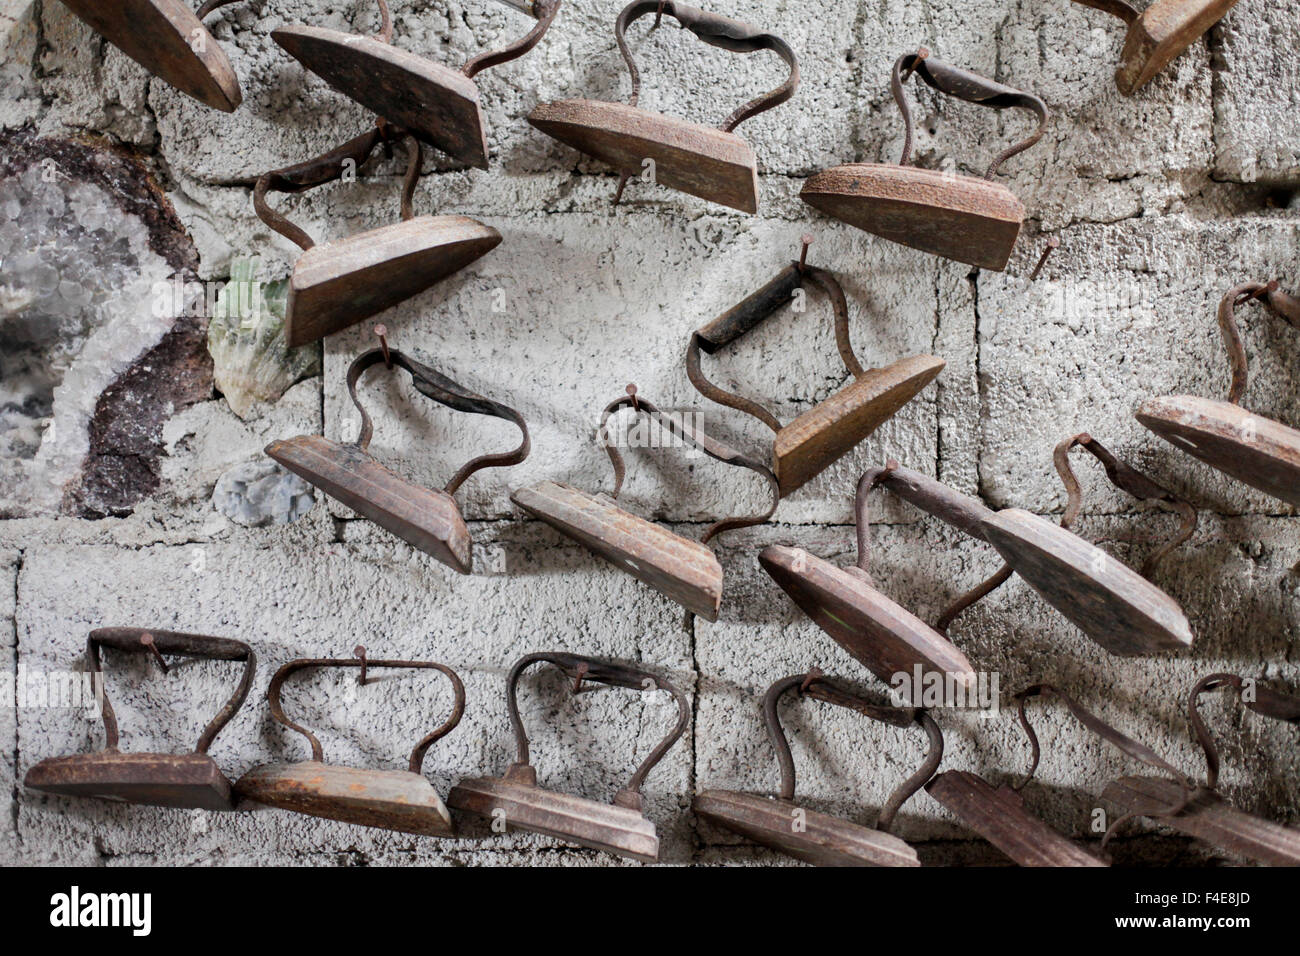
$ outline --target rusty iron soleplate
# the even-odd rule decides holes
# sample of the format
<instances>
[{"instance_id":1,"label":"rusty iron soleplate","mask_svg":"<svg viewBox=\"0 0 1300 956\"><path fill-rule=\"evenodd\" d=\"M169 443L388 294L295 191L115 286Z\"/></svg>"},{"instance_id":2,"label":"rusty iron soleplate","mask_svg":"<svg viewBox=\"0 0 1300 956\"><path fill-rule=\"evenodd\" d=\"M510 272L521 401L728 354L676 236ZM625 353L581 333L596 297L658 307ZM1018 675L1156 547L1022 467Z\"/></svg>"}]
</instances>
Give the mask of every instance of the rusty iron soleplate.
<instances>
[{"instance_id":1,"label":"rusty iron soleplate","mask_svg":"<svg viewBox=\"0 0 1300 956\"><path fill-rule=\"evenodd\" d=\"M419 216L408 220L316 245L302 254L295 266L291 278L285 325L286 342L292 348L358 323L422 292L493 250L503 239L497 230L465 216Z\"/></svg>"},{"instance_id":2,"label":"rusty iron soleplate","mask_svg":"<svg viewBox=\"0 0 1300 956\"><path fill-rule=\"evenodd\" d=\"M1188 620L1176 601L1123 562L1073 533L1041 517L1021 509L1005 509L986 518L983 523L984 536L1037 593L1102 647L1117 655L1133 656L1190 648L1193 639Z\"/></svg>"},{"instance_id":3,"label":"rusty iron soleplate","mask_svg":"<svg viewBox=\"0 0 1300 956\"><path fill-rule=\"evenodd\" d=\"M450 792L447 802L452 808L492 820L502 815L507 826L649 863L658 862L659 844L654 824L642 814L627 807L603 803L505 778L472 778L460 781Z\"/></svg>"},{"instance_id":4,"label":"rusty iron soleplate","mask_svg":"<svg viewBox=\"0 0 1300 956\"><path fill-rule=\"evenodd\" d=\"M710 622L716 621L722 597L723 573L717 557L703 544L685 538L620 508L605 495L593 495L561 483L546 481L516 491L511 495L513 503Z\"/></svg>"},{"instance_id":5,"label":"rusty iron soleplate","mask_svg":"<svg viewBox=\"0 0 1300 956\"><path fill-rule=\"evenodd\" d=\"M946 367L943 359L928 355L916 355L896 361L882 368L868 370L849 385L784 426L775 436L773 458L782 498L816 476L870 435L921 392Z\"/></svg>"},{"instance_id":6,"label":"rusty iron soleplate","mask_svg":"<svg viewBox=\"0 0 1300 956\"><path fill-rule=\"evenodd\" d=\"M617 103L578 99L539 104L527 117L530 124L551 137L630 175L639 176L645 171L644 160L654 160L653 179L659 184L751 214L758 209L758 185L756 159L752 149L739 135Z\"/></svg>"},{"instance_id":7,"label":"rusty iron soleplate","mask_svg":"<svg viewBox=\"0 0 1300 956\"><path fill-rule=\"evenodd\" d=\"M1170 443L1224 473L1292 505L1300 506L1300 431L1248 411L1233 403L1194 396L1172 396L1148 400L1139 407L1136 416L1142 424Z\"/></svg>"},{"instance_id":8,"label":"rusty iron soleplate","mask_svg":"<svg viewBox=\"0 0 1300 956\"><path fill-rule=\"evenodd\" d=\"M232 809L231 785L210 755L199 753L177 754L102 752L46 758L29 769L23 784L28 788L67 796L90 797L155 806L219 811Z\"/></svg>"},{"instance_id":9,"label":"rusty iron soleplate","mask_svg":"<svg viewBox=\"0 0 1300 956\"><path fill-rule=\"evenodd\" d=\"M995 788L980 776L964 771L949 771L936 775L924 788L964 823L1022 867L1104 867L1110 865L1107 861L1087 851L1025 811L1020 794L1005 785Z\"/></svg>"},{"instance_id":10,"label":"rusty iron soleplate","mask_svg":"<svg viewBox=\"0 0 1300 956\"><path fill-rule=\"evenodd\" d=\"M454 499L443 491L418 486L388 470L355 445L336 442L323 436L306 435L273 442L265 447L266 454L319 489L408 543L458 571L467 574L472 568L472 551L470 534Z\"/></svg>"},{"instance_id":11,"label":"rusty iron soleplate","mask_svg":"<svg viewBox=\"0 0 1300 956\"><path fill-rule=\"evenodd\" d=\"M231 113L241 104L242 96L237 77L225 53L190 7L182 0L61 0L69 9L120 50L151 73L182 92L215 109Z\"/></svg>"},{"instance_id":12,"label":"rusty iron soleplate","mask_svg":"<svg viewBox=\"0 0 1300 956\"><path fill-rule=\"evenodd\" d=\"M445 804L426 778L410 771L361 769L312 761L267 765L253 768L235 783L234 790L241 798L266 806L352 824L436 837L453 836L455 831Z\"/></svg>"},{"instance_id":13,"label":"rusty iron soleplate","mask_svg":"<svg viewBox=\"0 0 1300 956\"><path fill-rule=\"evenodd\" d=\"M1235 809L1214 792L1202 788L1196 791L1187 807L1175 816L1159 816L1158 821L1184 833L1260 863L1276 866L1300 866L1300 829L1271 822ZM1103 799L1117 806L1125 813L1144 813L1175 805L1181 800L1182 790L1175 782L1166 778L1138 776L1125 776L1107 785L1103 793Z\"/></svg>"},{"instance_id":14,"label":"rusty iron soleplate","mask_svg":"<svg viewBox=\"0 0 1300 956\"><path fill-rule=\"evenodd\" d=\"M804 551L786 546L768 546L759 555L759 563L810 619L880 679L889 685L894 675L904 673L911 677L919 664L923 674L936 673L952 677L942 686L959 685L972 690L976 682L975 670L965 655L939 632L879 592L855 569L844 570Z\"/></svg>"},{"instance_id":15,"label":"rusty iron soleplate","mask_svg":"<svg viewBox=\"0 0 1300 956\"><path fill-rule=\"evenodd\" d=\"M694 797L693 809L700 816L719 826L808 863L819 866L862 866L917 867L920 862L914 849L901 839L888 833L800 807L796 803L758 794L709 789Z\"/></svg>"},{"instance_id":16,"label":"rusty iron soleplate","mask_svg":"<svg viewBox=\"0 0 1300 956\"><path fill-rule=\"evenodd\" d=\"M846 164L821 171L808 179L799 194L805 202L824 213L867 232L910 247L983 268L1005 270L1025 217L1023 203L1006 187L990 181L909 166L877 164Z\"/></svg>"},{"instance_id":17,"label":"rusty iron soleplate","mask_svg":"<svg viewBox=\"0 0 1300 956\"><path fill-rule=\"evenodd\" d=\"M464 74L373 37L308 26L286 26L272 30L272 38L304 66L356 102L458 160L481 169L489 168L486 135L476 84Z\"/></svg>"},{"instance_id":18,"label":"rusty iron soleplate","mask_svg":"<svg viewBox=\"0 0 1300 956\"><path fill-rule=\"evenodd\" d=\"M1154 0L1128 28L1121 55L1121 62L1115 73L1116 84L1122 94L1131 95L1148 82L1170 62L1200 38L1236 4L1237 0Z\"/></svg>"}]
</instances>

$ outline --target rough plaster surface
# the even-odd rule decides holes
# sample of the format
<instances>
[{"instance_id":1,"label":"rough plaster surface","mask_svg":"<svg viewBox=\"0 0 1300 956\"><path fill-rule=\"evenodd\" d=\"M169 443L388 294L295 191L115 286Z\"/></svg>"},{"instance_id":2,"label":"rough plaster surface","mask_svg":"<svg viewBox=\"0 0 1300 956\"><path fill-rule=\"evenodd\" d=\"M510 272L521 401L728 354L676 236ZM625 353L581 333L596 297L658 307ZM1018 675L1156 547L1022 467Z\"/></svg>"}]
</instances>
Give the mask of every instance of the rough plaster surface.
<instances>
[{"instance_id":1,"label":"rough plaster surface","mask_svg":"<svg viewBox=\"0 0 1300 956\"><path fill-rule=\"evenodd\" d=\"M254 644L260 659L253 695L212 751L232 778L260 762L305 757L305 742L271 721L263 697L274 668L296 656L370 654L436 658L461 672L470 702L463 725L429 752L426 773L443 793L461 776L501 773L513 754L503 702L504 672L521 653L553 647L654 664L692 697L692 726L646 783L647 807L670 863L770 865L790 862L696 823L689 796L701 787L775 789L776 763L759 721L758 698L774 679L818 665L879 693L882 687L796 610L755 561L764 544L793 544L838 563L852 562L851 493L862 468L891 456L999 507L1015 505L1055 517L1065 501L1049 455L1057 440L1085 429L1203 509L1200 529L1155 576L1185 607L1198 641L1190 652L1137 660L1110 657L1014 579L954 625L951 636L981 670L998 672L1003 696L1031 681L1051 680L1193 772L1199 767L1180 704L1195 677L1220 668L1300 687L1300 515L1178 454L1136 424L1132 409L1152 393L1222 394L1228 378L1212 310L1225 287L1247 278L1300 283L1296 85L1300 63L1300 3L1246 0L1136 98L1119 97L1110 78L1123 34L1116 20L1069 3L840 0L815 7L734 1L723 11L774 29L800 53L804 82L794 101L741 127L759 156L763 207L753 218L638 182L612 211L613 174L532 130L523 118L536 102L568 96L625 97L629 83L611 34L618 3L570 0L535 53L480 77L494 168L468 172L427 153L418 209L477 216L503 232L499 249L385 318L393 344L525 414L534 452L521 467L479 472L458 495L475 539L476 574L461 578L322 497L304 519L284 527L244 529L211 509L214 482L274 438L314 432L350 439L358 423L342 386L348 361L371 341L365 326L326 341L324 370L245 423L217 397L176 414L165 428L164 487L125 518L0 521L0 623L7 671L74 668L92 627L132 623L235 636ZM850 299L853 341L866 365L927 351L949 362L936 384L846 459L782 504L775 523L721 539L727 593L718 623L698 620L511 508L510 489L547 477L608 491L611 471L592 439L599 409L632 382L661 406L702 411L705 425L746 448L770 440L763 426L699 400L681 369L687 335L780 269L807 230L816 236L810 259L840 275ZM88 134L125 142L144 153L199 249L201 276L224 279L233 256L262 255L269 278L286 275L296 252L252 214L250 185L259 173L318 153L366 127L366 115L279 51L269 33L283 22L372 31L370 6L262 0L221 10L211 21L241 80L246 101L233 116L211 112L150 78L52 0L0 4L0 122L54 136ZM886 82L893 59L918 47L1044 96L1055 115L1042 144L1005 164L1002 179L1024 199L1030 219L1007 274L980 272L888 244L813 215L797 198L803 177L835 162L895 160L903 131ZM15 782L40 758L99 745L103 727L72 710L7 705L0 713L0 786L15 802L0 818L0 856L5 862L612 865L613 858L524 835L498 836L473 825L455 842L397 836L271 811L217 816L68 801L25 792ZM524 709L542 782L608 800L673 719L668 697L605 690L571 699L560 679L542 674L524 682ZM920 739L811 702L784 707L807 804L870 824L885 795L922 759ZM419 676L363 687L328 671L294 679L285 703L320 734L331 760L396 768L450 701L445 687ZM806 313L782 315L707 363L711 374L789 419L846 384L825 302L812 295ZM997 567L992 551L877 493L872 571L884 592L927 619ZM413 480L439 486L471 455L514 446L513 427L432 407L404 383L372 370L361 391L376 420L375 454ZM735 57L643 20L632 29L647 106L709 122L782 79L774 57ZM626 505L692 536L718 514L761 510L764 491L749 474L672 449L630 451ZM128 747L188 748L234 676L219 664L182 667L170 678L118 659L108 679ZM1046 755L1027 805L1061 831L1085 837L1105 780L1132 768L1049 704L1034 712ZM1295 735L1211 702L1225 745L1224 792L1244 809L1300 823ZM909 90L917 107L917 157L927 165L976 175L1028 122ZM497 6L395 3L397 44L454 64L523 33L525 22ZM276 202L319 239L395 219L401 155L357 180ZM1300 422L1300 338L1251 307L1242 312L1252 372L1248 406L1281 421ZM1080 457L1086 509L1079 529L1123 559L1139 563L1174 521L1122 498ZM945 713L946 765L1008 780L1029 757L1011 713L989 719ZM897 827L929 863L1001 863L924 793L905 806ZM1137 824L1117 846L1116 862L1171 864L1217 860L1218 854ZM1063 243L1035 284L1025 280L1048 233Z\"/></svg>"}]
</instances>

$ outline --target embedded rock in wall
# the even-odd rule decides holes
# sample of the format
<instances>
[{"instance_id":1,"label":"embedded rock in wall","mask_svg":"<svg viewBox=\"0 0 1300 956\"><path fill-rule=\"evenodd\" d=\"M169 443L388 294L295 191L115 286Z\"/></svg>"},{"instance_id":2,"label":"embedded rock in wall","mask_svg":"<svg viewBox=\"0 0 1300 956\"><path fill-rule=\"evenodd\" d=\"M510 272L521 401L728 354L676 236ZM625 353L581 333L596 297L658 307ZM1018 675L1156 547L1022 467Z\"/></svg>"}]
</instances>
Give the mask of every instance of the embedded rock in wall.
<instances>
[{"instance_id":1,"label":"embedded rock in wall","mask_svg":"<svg viewBox=\"0 0 1300 956\"><path fill-rule=\"evenodd\" d=\"M122 514L158 488L161 424L178 409L212 396L211 363L205 351L206 318L184 318L158 290L171 288L169 278L194 276L197 254L164 196L142 165L124 152L87 143L37 137L29 131L0 134L0 434L0 516Z\"/></svg>"}]
</instances>

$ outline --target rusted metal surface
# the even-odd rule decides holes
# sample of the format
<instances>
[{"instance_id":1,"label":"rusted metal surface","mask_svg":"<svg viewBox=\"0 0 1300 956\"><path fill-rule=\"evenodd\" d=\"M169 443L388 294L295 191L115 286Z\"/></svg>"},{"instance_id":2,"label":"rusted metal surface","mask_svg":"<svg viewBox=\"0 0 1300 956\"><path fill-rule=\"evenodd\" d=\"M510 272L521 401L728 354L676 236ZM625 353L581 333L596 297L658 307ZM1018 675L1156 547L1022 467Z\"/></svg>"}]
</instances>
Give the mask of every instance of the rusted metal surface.
<instances>
[{"instance_id":1,"label":"rusted metal surface","mask_svg":"<svg viewBox=\"0 0 1300 956\"><path fill-rule=\"evenodd\" d=\"M429 747L452 731L459 723L465 707L465 691L459 676L449 666L429 661L367 659L364 647L357 647L358 656L352 659L297 659L282 666L272 678L267 694L268 706L276 722L307 737L313 758L305 762L264 765L252 769L238 780L233 789L243 799L271 807L352 824L430 836L453 836L454 827L443 801L421 771ZM412 751L406 771L372 770L326 764L319 739L308 729L285 716L280 698L284 681L295 672L312 668L354 668L361 669L361 685L368 683L365 674L374 669L432 669L446 675L452 686L454 697L453 711L443 724L420 740Z\"/></svg>"},{"instance_id":2,"label":"rusted metal surface","mask_svg":"<svg viewBox=\"0 0 1300 956\"><path fill-rule=\"evenodd\" d=\"M30 768L23 783L28 788L70 796L91 797L158 806L219 810L232 810L231 785L207 751L214 740L242 705L250 689L256 666L255 654L247 644L233 639L162 630L117 627L93 630L88 637L85 664L100 692L106 745L101 752L48 758ZM102 682L100 647L127 653L146 654L165 664L164 656L172 656L244 663L242 677L233 695L204 729L191 754L127 753L120 752L117 719Z\"/></svg>"},{"instance_id":3,"label":"rusted metal surface","mask_svg":"<svg viewBox=\"0 0 1300 956\"><path fill-rule=\"evenodd\" d=\"M509 715L517 747L517 757L502 777L462 779L447 797L450 807L492 820L502 819L508 828L524 830L646 862L658 862L659 845L654 825L642 812L641 788L647 775L684 733L690 718L690 705L685 695L668 680L640 667L557 651L532 653L514 663L508 676L506 696ZM518 709L517 686L523 672L539 662L552 665L574 680L575 693L584 681L637 690L662 689L671 694L678 705L678 719L673 728L646 757L610 804L538 787L536 770L531 763L529 740Z\"/></svg>"},{"instance_id":4,"label":"rusted metal surface","mask_svg":"<svg viewBox=\"0 0 1300 956\"><path fill-rule=\"evenodd\" d=\"M1243 409L1238 404L1248 385L1247 357L1235 316L1236 307L1250 301L1263 301L1271 312L1300 330L1300 300L1282 291L1274 283L1245 283L1232 288L1219 303L1218 319L1229 357L1232 382L1226 401L1183 395L1148 400L1136 412L1139 421L1166 441L1226 474L1290 504L1300 507L1300 431Z\"/></svg>"},{"instance_id":5,"label":"rusted metal surface","mask_svg":"<svg viewBox=\"0 0 1300 956\"><path fill-rule=\"evenodd\" d=\"M1190 625L1179 603L1145 577L1172 550L1188 538L1196 527L1196 513L1190 506L1114 456L1088 434L1081 434L1061 442L1054 451L1054 461L1070 498L1060 526L1020 508L1006 509L990 515L983 522L985 536L1004 558L1037 593L1097 643L1116 655L1133 656L1185 649L1194 642ZM1137 497L1158 502L1178 512L1183 519L1178 533L1149 558L1141 574L1069 530L1080 510L1080 488L1068 461L1069 450L1076 445L1086 449L1101 461L1115 486Z\"/></svg>"},{"instance_id":6,"label":"rusted metal surface","mask_svg":"<svg viewBox=\"0 0 1300 956\"><path fill-rule=\"evenodd\" d=\"M1005 784L995 787L983 778L968 771L947 771L934 777L926 786L927 792L965 824L1019 865L1029 867L1107 867L1107 862L1055 831L1041 820L1027 812L1020 793Z\"/></svg>"},{"instance_id":7,"label":"rusted metal surface","mask_svg":"<svg viewBox=\"0 0 1300 956\"><path fill-rule=\"evenodd\" d=\"M1233 674L1213 673L1198 680L1189 693L1187 711L1193 733L1205 756L1207 772L1204 784L1147 777L1125 777L1107 786L1103 797L1122 808L1126 818L1138 815L1150 816L1181 832L1210 843L1226 851L1267 865L1300 866L1300 830L1250 815L1231 806L1216 792L1221 759L1211 734L1199 712L1199 699L1204 693L1227 687L1237 694L1242 704L1257 715L1300 724L1300 697ZM1179 789L1192 791L1183 804L1171 813L1168 809Z\"/></svg>"},{"instance_id":8,"label":"rusted metal surface","mask_svg":"<svg viewBox=\"0 0 1300 956\"><path fill-rule=\"evenodd\" d=\"M749 213L757 212L758 190L756 160L752 148L733 131L741 122L791 99L799 83L798 60L784 40L750 25L669 0L633 0L617 17L614 35L631 75L632 89L629 105L581 99L539 104L529 115L529 123L548 135L617 169L622 174L614 200L617 204L629 177L643 173L645 160L653 161L653 179L657 183ZM789 66L789 76L781 86L740 106L716 128L669 117L639 108L640 73L624 36L630 23L653 12L656 16L654 30L665 13L704 42L731 52L746 54L764 50L776 53Z\"/></svg>"},{"instance_id":9,"label":"rusted metal surface","mask_svg":"<svg viewBox=\"0 0 1300 956\"><path fill-rule=\"evenodd\" d=\"M832 273L806 265L806 252L813 237L805 235L800 261L790 263L763 287L692 335L686 354L686 371L694 387L707 398L755 417L774 431L772 465L783 497L805 484L859 444L923 390L945 366L944 360L930 355L910 356L879 369L864 369L853 351L849 331L847 302L842 288ZM847 371L855 378L852 383L783 427L773 414L755 402L725 390L710 382L701 369L700 351L714 354L784 307L808 279L821 289L832 303L836 344Z\"/></svg>"},{"instance_id":10,"label":"rusted metal surface","mask_svg":"<svg viewBox=\"0 0 1300 956\"><path fill-rule=\"evenodd\" d=\"M379 0L383 27L377 36L365 36L309 26L283 26L271 32L274 40L304 66L335 88L388 122L404 128L427 143L462 162L486 170L490 163L478 89L472 78L481 70L514 60L532 50L547 32L560 8L562 0L541 0L527 4L506 3L538 20L526 36L504 48L474 57L458 71L392 46L392 23L386 0Z\"/></svg>"},{"instance_id":11,"label":"rusted metal surface","mask_svg":"<svg viewBox=\"0 0 1300 956\"><path fill-rule=\"evenodd\" d=\"M615 482L612 494L593 494L550 480L514 491L511 498L518 506L710 622L717 619L722 597L723 577L721 566L706 543L724 531L763 523L773 514L779 500L779 489L772 471L678 417L663 412L628 386L628 394L609 404L603 412L597 434L614 467ZM772 506L759 515L727 517L707 528L700 542L694 542L624 510L616 504L626 472L622 456L610 440L607 424L613 414L625 408L646 416L663 429L724 464L746 468L767 479L772 495Z\"/></svg>"},{"instance_id":12,"label":"rusted metal surface","mask_svg":"<svg viewBox=\"0 0 1300 956\"><path fill-rule=\"evenodd\" d=\"M486 254L502 241L496 229L464 216L415 216L412 199L420 175L421 155L420 143L403 128L382 122L377 127L314 159L262 174L254 188L254 209L266 224L304 250L291 275L285 322L286 343L295 348L350 326L417 295ZM357 172L377 148L403 140L409 142L410 158L402 192L400 222L318 245L308 234L268 205L266 196L272 192L297 194Z\"/></svg>"},{"instance_id":13,"label":"rusted metal surface","mask_svg":"<svg viewBox=\"0 0 1300 956\"><path fill-rule=\"evenodd\" d=\"M453 496L464 480L482 468L511 466L526 459L531 447L527 424L516 410L463 388L445 376L397 350L389 350L385 341L383 347L362 353L350 366L347 376L348 392L361 417L361 427L356 442L340 443L316 434L275 441L266 446L265 453L282 465L378 525L463 574L473 570L470 534ZM382 364L410 373L414 387L426 397L455 411L499 418L517 425L522 435L520 446L509 452L479 456L462 466L441 490L425 489L399 476L378 463L368 452L374 426L356 391L359 379L367 369Z\"/></svg>"},{"instance_id":14,"label":"rusted metal surface","mask_svg":"<svg viewBox=\"0 0 1300 956\"><path fill-rule=\"evenodd\" d=\"M894 64L890 86L905 123L904 149L898 165L846 164L817 173L804 184L800 198L822 212L872 234L931 253L984 268L1005 270L1024 218L1024 205L1005 187L992 181L1001 163L1037 143L1045 130L1049 115L1046 105L1037 97L935 59L925 49L901 56ZM1039 121L1034 133L996 156L982 179L910 166L913 140L913 120L902 86L913 73L939 92L994 109L1020 108L1032 112Z\"/></svg>"},{"instance_id":15,"label":"rusted metal surface","mask_svg":"<svg viewBox=\"0 0 1300 956\"><path fill-rule=\"evenodd\" d=\"M1140 13L1126 0L1072 0L1077 3L1100 10L1118 18L1126 24L1127 30L1115 79L1119 91L1126 96L1136 92L1203 35L1235 5L1238 0L1155 0Z\"/></svg>"},{"instance_id":16,"label":"rusted metal surface","mask_svg":"<svg viewBox=\"0 0 1300 956\"><path fill-rule=\"evenodd\" d=\"M906 842L888 833L897 810L935 774L943 756L943 737L932 717L924 710L879 705L825 678L818 669L786 678L771 685L763 700L763 712L768 733L778 758L782 781L780 795L774 799L760 794L709 789L694 797L693 806L696 813L713 823L803 861L820 866L920 866L916 853ZM890 795L872 828L804 808L796 801L796 778L793 758L777 709L782 696L795 688L803 695L849 709L896 727L920 726L926 734L930 745L924 762Z\"/></svg>"},{"instance_id":17,"label":"rusted metal surface","mask_svg":"<svg viewBox=\"0 0 1300 956\"><path fill-rule=\"evenodd\" d=\"M242 102L240 85L228 57L202 22L203 16L235 0L210 0L197 14L182 0L62 0L63 4L112 44L151 73L182 92L211 107L226 112L233 112Z\"/></svg>"},{"instance_id":18,"label":"rusted metal surface","mask_svg":"<svg viewBox=\"0 0 1300 956\"><path fill-rule=\"evenodd\" d=\"M900 673L912 675L918 666L923 673L945 676L944 687L974 689L976 676L972 663L938 628L932 627L881 593L875 586L870 575L870 521L867 496L876 485L886 487L933 516L982 538L982 522L991 512L979 501L956 493L939 482L890 461L885 467L868 470L860 479L856 495L858 565L842 570L797 548L769 545L759 556L760 564L813 621L887 685ZM972 592L959 597L940 617L943 630L963 610L1007 580L1011 570L1005 566Z\"/></svg>"}]
</instances>

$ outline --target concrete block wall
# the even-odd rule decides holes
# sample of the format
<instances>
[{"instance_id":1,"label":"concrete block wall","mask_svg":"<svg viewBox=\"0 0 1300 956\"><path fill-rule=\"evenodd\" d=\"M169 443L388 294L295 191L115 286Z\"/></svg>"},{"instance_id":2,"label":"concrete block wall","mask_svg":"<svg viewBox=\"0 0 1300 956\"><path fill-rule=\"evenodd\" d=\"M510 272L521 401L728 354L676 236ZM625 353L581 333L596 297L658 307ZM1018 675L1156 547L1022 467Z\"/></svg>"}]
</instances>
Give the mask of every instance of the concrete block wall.
<instances>
[{"instance_id":1,"label":"concrete block wall","mask_svg":"<svg viewBox=\"0 0 1300 956\"><path fill-rule=\"evenodd\" d=\"M346 656L361 642L376 656L437 659L458 669L469 693L463 725L429 752L426 773L443 794L461 776L500 773L513 757L502 691L513 659L549 647L654 665L692 698L692 726L646 783L647 812L659 828L667 863L789 863L699 823L689 812L691 794L706 787L774 790L778 772L757 708L770 682L815 665L883 695L883 687L796 610L755 561L766 543L793 544L840 564L853 560L852 495L858 474L890 456L998 507L1020 506L1055 519L1065 504L1050 452L1058 440L1085 429L1201 509L1200 529L1160 570L1156 581L1184 605L1197 638L1191 651L1135 660L1107 655L1015 578L953 626L952 639L1008 693L1049 680L1190 771L1200 767L1181 706L1197 676L1224 669L1300 688L1300 515L1183 456L1139 427L1132 410L1149 394L1223 394L1228 380L1213 309L1226 287L1253 278L1300 288L1299 1L1245 0L1135 98L1120 97L1111 80L1123 30L1114 18L1064 2L841 0L818 4L731 0L717 10L779 32L798 53L804 82L793 101L740 127L760 158L761 212L753 217L636 181L613 209L614 174L533 130L523 119L535 103L565 97L624 99L630 86L611 33L619 2L570 0L531 56L480 75L493 169L467 171L428 151L416 209L475 216L500 230L503 244L456 276L385 316L391 343L526 416L534 452L521 466L477 473L458 495L475 540L476 573L459 577L320 495L306 518L285 527L243 529L212 509L215 479L275 438L315 432L350 439L358 423L342 382L349 361L372 342L369 323L327 339L322 373L244 422L217 396L178 412L165 426L164 486L126 517L93 521L45 514L0 521L0 631L9 671L74 668L92 627L136 624L234 636L253 644L260 660L253 694L212 750L231 778L262 762L306 757L306 743L272 722L263 698L274 669L296 656ZM703 622L517 511L509 491L547 477L608 491L609 463L591 439L600 409L632 382L659 406L700 410L705 427L748 449L770 440L764 427L696 396L682 367L689 332L754 289L793 256L803 232L816 236L809 260L838 274L849 297L853 342L865 365L926 351L948 361L938 381L854 452L781 504L773 522L721 538L726 593L719 621ZM196 244L202 277L223 280L234 257L261 255L268 279L286 275L297 251L254 216L250 186L261 172L315 155L365 129L370 117L281 52L269 32L285 22L373 31L377 18L368 3L250 0L210 19L242 82L245 103L231 116L213 112L153 80L53 0L11 0L0 13L4 127L122 142L143 156ZM797 199L804 178L836 162L896 160L903 129L887 87L891 62L922 44L943 58L1040 94L1054 112L1047 136L1001 171L1028 208L1028 224L1006 273L980 271L887 243L819 216ZM0 815L0 859L8 863L615 865L613 857L473 825L452 842L385 833L272 811L219 815L69 801L24 791L21 776L40 758L99 746L102 726L69 709L16 706L0 709L0 782L13 811ZM542 782L608 800L675 718L668 695L604 691L571 698L559 678L541 675L522 687ZM360 689L345 671L295 678L285 705L319 733L329 758L359 766L402 767L413 743L442 719L451 697L434 678L413 675ZM863 822L922 758L922 739L807 702L785 710L807 804ZM846 384L824 302L814 295L804 315L785 314L707 363L718 379L791 419ZM735 56L698 43L667 20L658 32L633 27L646 107L711 123L784 78L774 56ZM885 592L926 619L997 567L992 550L877 494L873 573ZM513 427L434 408L405 383L371 372L361 392L377 424L373 451L402 475L437 488L470 456L515 444ZM625 505L693 536L718 515L763 510L766 491L751 474L667 448L631 451ZM188 665L168 677L116 658L108 678L127 748L187 748L232 686L233 668ZM1135 768L1049 705L1036 722L1047 752L1027 805L1060 831L1086 838L1105 781ZM1293 728L1270 726L1216 701L1226 755L1222 791L1242 807L1283 822L1300 823L1300 753ZM498 5L395 0L396 45L451 64L522 34L528 23ZM909 89L917 104L917 156L925 165L976 174L1030 122ZM275 202L319 240L394 221L404 155L357 180ZM1253 410L1300 424L1300 336L1251 312L1245 317ZM1079 531L1137 564L1175 520L1124 498L1080 460L1086 503ZM945 712L946 766L1010 781L1029 760L1012 712L990 719ZM997 863L1003 860L922 792L905 807L896 829L931 863ZM1116 861L1155 864L1234 860L1138 823L1116 845ZM1035 283L1026 279L1049 235L1062 243Z\"/></svg>"}]
</instances>

